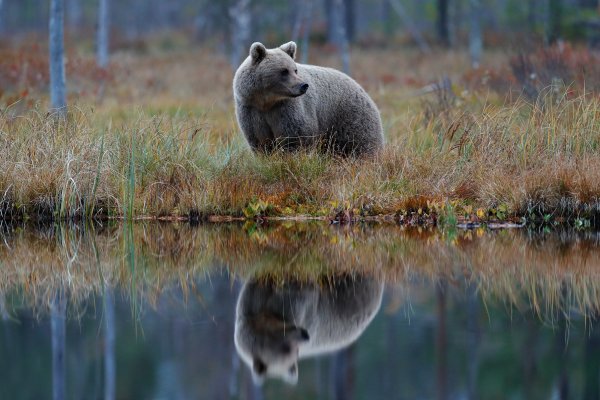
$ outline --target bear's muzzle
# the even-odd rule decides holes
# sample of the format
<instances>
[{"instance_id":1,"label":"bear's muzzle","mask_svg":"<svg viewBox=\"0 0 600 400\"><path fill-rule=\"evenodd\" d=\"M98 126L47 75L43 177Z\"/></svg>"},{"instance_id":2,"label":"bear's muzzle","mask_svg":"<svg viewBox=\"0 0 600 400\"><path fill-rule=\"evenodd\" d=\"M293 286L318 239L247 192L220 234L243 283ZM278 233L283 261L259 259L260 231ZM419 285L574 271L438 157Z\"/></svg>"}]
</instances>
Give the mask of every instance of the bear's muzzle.
<instances>
[{"instance_id":1,"label":"bear's muzzle","mask_svg":"<svg viewBox=\"0 0 600 400\"><path fill-rule=\"evenodd\" d=\"M295 87L296 90L294 92L293 97L298 97L304 94L305 94L308 89L309 85L306 83L302 83Z\"/></svg>"}]
</instances>

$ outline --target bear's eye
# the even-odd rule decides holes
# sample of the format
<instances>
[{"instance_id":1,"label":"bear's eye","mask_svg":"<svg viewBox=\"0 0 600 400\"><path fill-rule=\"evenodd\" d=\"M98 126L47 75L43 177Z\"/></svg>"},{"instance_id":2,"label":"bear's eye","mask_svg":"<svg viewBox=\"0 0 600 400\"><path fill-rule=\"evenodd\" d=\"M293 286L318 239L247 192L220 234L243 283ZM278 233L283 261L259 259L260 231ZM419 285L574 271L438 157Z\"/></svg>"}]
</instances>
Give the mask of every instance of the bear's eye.
<instances>
[{"instance_id":1,"label":"bear's eye","mask_svg":"<svg viewBox=\"0 0 600 400\"><path fill-rule=\"evenodd\" d=\"M296 68L294 71L297 75L298 71Z\"/></svg>"},{"instance_id":2,"label":"bear's eye","mask_svg":"<svg viewBox=\"0 0 600 400\"><path fill-rule=\"evenodd\" d=\"M281 76L287 76L289 73L290 72L286 69L282 69L284 70L281 70Z\"/></svg>"}]
</instances>

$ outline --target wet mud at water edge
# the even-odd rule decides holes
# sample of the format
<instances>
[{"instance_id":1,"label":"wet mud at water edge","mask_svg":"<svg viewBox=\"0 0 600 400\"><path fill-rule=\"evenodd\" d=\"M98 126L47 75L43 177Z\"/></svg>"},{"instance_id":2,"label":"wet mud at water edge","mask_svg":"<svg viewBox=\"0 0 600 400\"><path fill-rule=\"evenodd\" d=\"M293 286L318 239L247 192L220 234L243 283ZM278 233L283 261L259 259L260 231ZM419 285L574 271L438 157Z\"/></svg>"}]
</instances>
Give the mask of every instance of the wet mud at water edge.
<instances>
[{"instance_id":1,"label":"wet mud at water edge","mask_svg":"<svg viewBox=\"0 0 600 400\"><path fill-rule=\"evenodd\" d=\"M600 301L600 234L589 231L540 232L523 230L443 230L401 227L390 224L335 226L320 222L286 223L263 225L221 224L203 225L146 223L85 226L2 227L0 240L0 398L59 398L362 399L409 399L598 398L600 394L600 327L597 318Z\"/></svg>"}]
</instances>

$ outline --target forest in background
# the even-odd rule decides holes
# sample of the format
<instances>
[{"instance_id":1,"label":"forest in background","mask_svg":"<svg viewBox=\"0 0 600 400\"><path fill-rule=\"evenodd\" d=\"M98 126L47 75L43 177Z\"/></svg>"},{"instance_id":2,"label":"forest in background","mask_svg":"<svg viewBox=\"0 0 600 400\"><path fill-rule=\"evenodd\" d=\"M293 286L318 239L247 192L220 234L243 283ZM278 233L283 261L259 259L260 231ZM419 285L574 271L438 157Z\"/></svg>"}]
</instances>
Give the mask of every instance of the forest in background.
<instances>
[{"instance_id":1,"label":"forest in background","mask_svg":"<svg viewBox=\"0 0 600 400\"><path fill-rule=\"evenodd\" d=\"M115 1L105 0L64 0L66 31L82 42L94 40L96 28L105 24L110 25L111 49L127 48L144 49L144 38L160 32L171 31L184 32L188 40L197 43L211 43L229 55L230 62L235 65L252 41L278 43L290 40L340 46L345 39L352 44L370 46L416 46L425 52L432 46L458 47L475 46L518 48L532 47L540 43L552 43L558 39L586 42L595 46L600 42L600 6L597 0L422 0L311 0L307 1L249 0L227 0L219 1L197 0L150 1L136 0ZM50 1L28 0L1 0L0 5L0 38L10 42L27 33L47 34ZM99 11L103 6L108 8L105 17Z\"/></svg>"}]
</instances>

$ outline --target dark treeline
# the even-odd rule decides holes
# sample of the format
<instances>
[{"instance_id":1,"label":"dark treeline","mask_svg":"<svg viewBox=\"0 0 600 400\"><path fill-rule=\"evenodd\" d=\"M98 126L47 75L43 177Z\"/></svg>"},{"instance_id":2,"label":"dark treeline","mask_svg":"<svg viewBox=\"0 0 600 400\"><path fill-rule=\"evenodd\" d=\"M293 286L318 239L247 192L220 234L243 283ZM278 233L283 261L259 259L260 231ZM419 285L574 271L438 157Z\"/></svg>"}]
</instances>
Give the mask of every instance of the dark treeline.
<instances>
[{"instance_id":1,"label":"dark treeline","mask_svg":"<svg viewBox=\"0 0 600 400\"><path fill-rule=\"evenodd\" d=\"M573 39L589 39L600 27L599 17L600 7L598 0L341 0L225 0L221 1L201 0L112 0L109 6L111 29L121 37L132 39L154 32L174 29L189 32L198 40L213 40L229 43L235 38L247 40L239 35L262 40L288 38L294 35L298 39L307 28L311 31L311 39L332 42L340 42L338 23L342 23L348 40L352 42L406 35L418 42L422 40L447 46L462 45L475 16L487 35L502 37L516 33L535 34L550 41L560 38ZM0 0L0 31L3 36L16 33L47 30L50 1L40 0ZM64 0L66 27L68 31L93 31L97 27L99 0ZM240 19L249 21L243 32L238 32Z\"/></svg>"}]
</instances>

